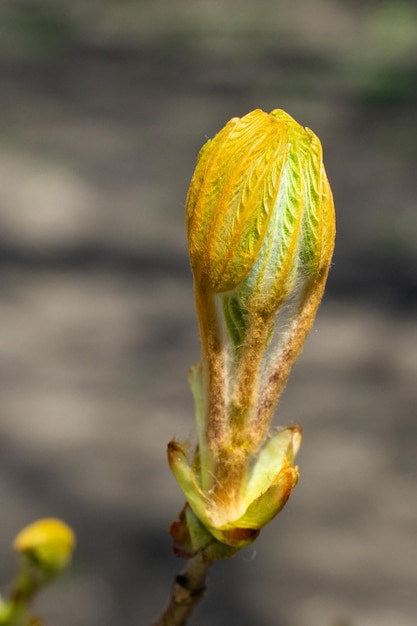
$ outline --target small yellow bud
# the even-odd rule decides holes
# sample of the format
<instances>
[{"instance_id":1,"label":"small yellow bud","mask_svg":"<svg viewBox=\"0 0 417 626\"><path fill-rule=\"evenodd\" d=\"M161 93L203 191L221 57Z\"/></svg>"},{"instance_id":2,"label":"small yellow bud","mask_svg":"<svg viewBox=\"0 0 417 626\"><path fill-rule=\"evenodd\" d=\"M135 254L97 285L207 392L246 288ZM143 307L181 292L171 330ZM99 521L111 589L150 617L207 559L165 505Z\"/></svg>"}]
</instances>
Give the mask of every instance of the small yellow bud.
<instances>
[{"instance_id":1,"label":"small yellow bud","mask_svg":"<svg viewBox=\"0 0 417 626\"><path fill-rule=\"evenodd\" d=\"M57 571L63 569L70 561L75 545L75 536L71 528L59 519L51 518L46 518L37 521L27 526L18 533L13 543L13 548L18 552L23 554L36 564L43 569Z\"/></svg>"}]
</instances>

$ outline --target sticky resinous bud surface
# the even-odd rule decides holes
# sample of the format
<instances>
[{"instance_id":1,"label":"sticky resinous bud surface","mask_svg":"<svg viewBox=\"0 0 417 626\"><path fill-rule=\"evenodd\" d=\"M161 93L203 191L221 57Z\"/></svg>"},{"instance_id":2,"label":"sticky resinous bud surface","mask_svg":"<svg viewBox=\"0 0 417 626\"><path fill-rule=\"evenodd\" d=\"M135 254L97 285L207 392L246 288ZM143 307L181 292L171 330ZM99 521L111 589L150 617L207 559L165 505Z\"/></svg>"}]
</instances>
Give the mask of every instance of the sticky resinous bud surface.
<instances>
[{"instance_id":1,"label":"sticky resinous bud surface","mask_svg":"<svg viewBox=\"0 0 417 626\"><path fill-rule=\"evenodd\" d=\"M201 362L191 369L190 381L196 404L198 451L191 460L179 442L171 442L168 449L170 465L195 515L217 539L230 545L244 545L254 539L260 528L276 515L285 503L299 475L293 461L301 441L300 427L292 427L270 433L270 424L276 404L312 324L323 293L334 245L335 227L332 195L323 165L321 143L312 131L301 126L282 110L274 110L269 114L257 109L242 118L234 118L201 149L187 198L187 229L202 350Z\"/></svg>"}]
</instances>

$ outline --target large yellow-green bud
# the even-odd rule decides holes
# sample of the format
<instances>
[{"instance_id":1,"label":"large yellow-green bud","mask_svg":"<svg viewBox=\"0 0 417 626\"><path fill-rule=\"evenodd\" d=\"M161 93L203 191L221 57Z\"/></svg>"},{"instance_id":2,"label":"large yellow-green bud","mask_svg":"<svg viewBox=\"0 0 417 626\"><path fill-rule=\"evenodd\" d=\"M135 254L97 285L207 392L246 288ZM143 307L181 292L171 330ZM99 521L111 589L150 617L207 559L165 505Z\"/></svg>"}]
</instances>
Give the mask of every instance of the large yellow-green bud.
<instances>
[{"instance_id":1,"label":"large yellow-green bud","mask_svg":"<svg viewBox=\"0 0 417 626\"><path fill-rule=\"evenodd\" d=\"M256 109L242 118L234 118L201 150L187 196L187 230L202 348L202 361L191 370L190 382L196 400L198 451L191 463L179 442L172 442L169 447L170 465L195 515L217 539L229 545L243 545L253 540L260 528L281 509L298 477L293 461L300 444L300 429L296 426L270 436L269 427L276 404L312 324L323 293L334 245L335 227L332 195L323 165L321 143L312 131L301 126L282 110L274 110L269 114Z\"/></svg>"}]
</instances>

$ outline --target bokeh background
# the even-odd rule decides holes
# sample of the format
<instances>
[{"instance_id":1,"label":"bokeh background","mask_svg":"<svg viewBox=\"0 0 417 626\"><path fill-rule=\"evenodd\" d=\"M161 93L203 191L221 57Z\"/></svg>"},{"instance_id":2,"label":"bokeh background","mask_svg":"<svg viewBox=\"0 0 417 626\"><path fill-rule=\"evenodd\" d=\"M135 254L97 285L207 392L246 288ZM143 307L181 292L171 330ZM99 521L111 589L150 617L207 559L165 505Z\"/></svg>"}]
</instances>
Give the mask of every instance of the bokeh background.
<instances>
[{"instance_id":1,"label":"bokeh background","mask_svg":"<svg viewBox=\"0 0 417 626\"><path fill-rule=\"evenodd\" d=\"M167 528L184 501L166 465L165 446L173 436L184 437L193 431L193 406L186 379L187 368L200 357L184 228L185 196L199 147L231 117L256 109L283 108L321 137L338 213L337 247L326 296L312 333L277 411L278 424L302 423L305 439L299 458L301 480L284 512L262 533L255 547L214 568L207 598L190 623L206 626L415 626L417 574L417 331L416 168L417 146L417 9L414 1L273 0L1 0L0 11L0 583L4 590L16 563L9 545L18 529L40 516L62 516L78 534L78 548L72 568L36 605L49 624L63 626L147 625L157 615L180 564L171 554Z\"/></svg>"}]
</instances>

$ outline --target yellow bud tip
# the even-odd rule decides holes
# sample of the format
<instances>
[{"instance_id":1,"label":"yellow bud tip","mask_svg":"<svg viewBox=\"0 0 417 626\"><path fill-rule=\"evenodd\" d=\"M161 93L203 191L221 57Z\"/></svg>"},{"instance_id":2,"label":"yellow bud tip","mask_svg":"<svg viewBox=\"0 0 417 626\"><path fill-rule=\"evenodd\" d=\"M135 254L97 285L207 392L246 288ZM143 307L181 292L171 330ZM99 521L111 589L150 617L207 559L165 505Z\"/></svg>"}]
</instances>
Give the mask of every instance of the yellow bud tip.
<instances>
[{"instance_id":1,"label":"yellow bud tip","mask_svg":"<svg viewBox=\"0 0 417 626\"><path fill-rule=\"evenodd\" d=\"M14 540L13 545L14 550L26 556L41 567L57 570L65 567L70 560L76 543L75 535L71 528L61 520L54 518L44 518L32 523L21 530Z\"/></svg>"}]
</instances>

